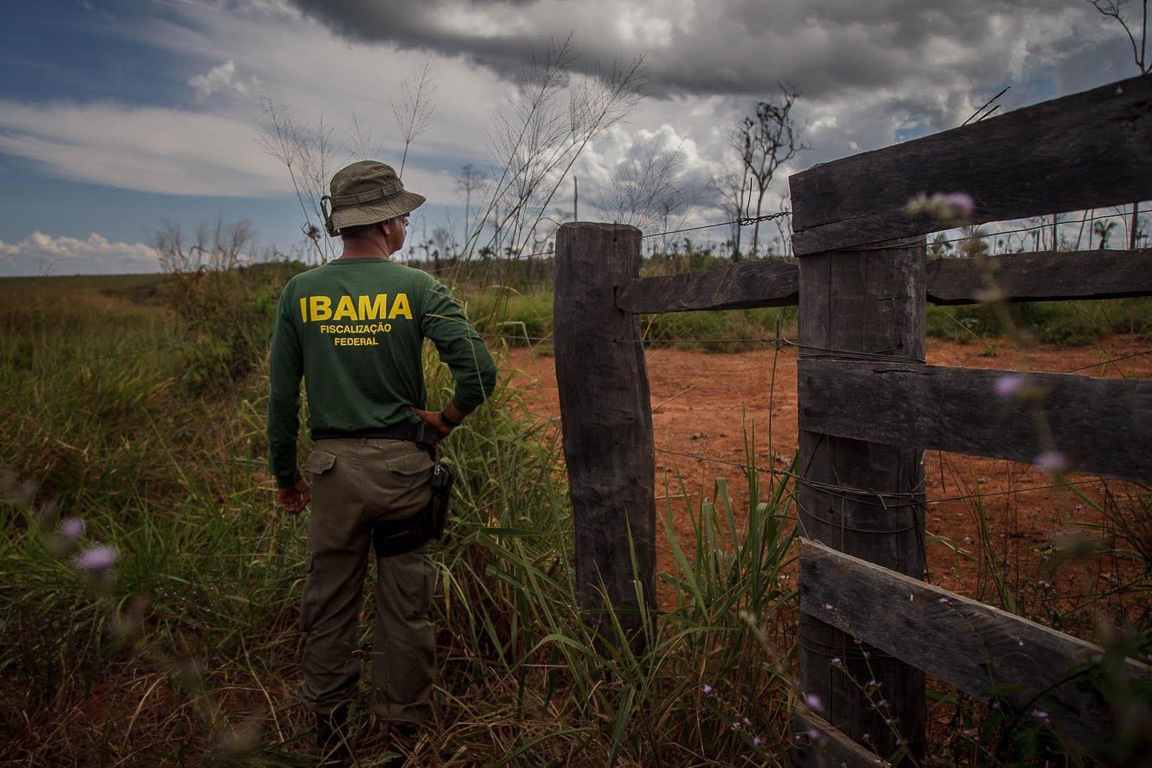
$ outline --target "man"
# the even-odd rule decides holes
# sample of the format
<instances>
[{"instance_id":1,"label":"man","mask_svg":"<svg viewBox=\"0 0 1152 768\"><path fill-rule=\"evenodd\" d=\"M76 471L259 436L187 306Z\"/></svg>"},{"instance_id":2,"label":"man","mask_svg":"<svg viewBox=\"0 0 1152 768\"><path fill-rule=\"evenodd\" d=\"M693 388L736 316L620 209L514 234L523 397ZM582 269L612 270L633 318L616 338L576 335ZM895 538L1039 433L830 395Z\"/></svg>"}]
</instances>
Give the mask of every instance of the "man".
<instances>
[{"instance_id":1,"label":"man","mask_svg":"<svg viewBox=\"0 0 1152 768\"><path fill-rule=\"evenodd\" d=\"M268 428L270 467L279 488L279 502L285 511L298 514L311 501L301 619L306 638L303 656L302 701L316 715L321 751L346 755L347 708L360 674L357 636L358 610L374 530L421 519L431 495L434 446L492 393L497 369L487 348L443 285L427 274L391 261L404 244L409 213L426 199L406 190L390 165L364 160L341 169L332 177L326 225L330 235L342 236L343 254L327 264L291 278L281 294L273 333ZM434 630L428 618L434 579L426 543L400 555L377 551L376 615L372 663L372 708L384 720L408 735L428 720L435 663ZM457 382L451 400L439 411L427 411L421 349L425 338L431 339ZM305 462L312 488L298 469L296 452L301 377L306 383L313 451Z\"/></svg>"}]
</instances>

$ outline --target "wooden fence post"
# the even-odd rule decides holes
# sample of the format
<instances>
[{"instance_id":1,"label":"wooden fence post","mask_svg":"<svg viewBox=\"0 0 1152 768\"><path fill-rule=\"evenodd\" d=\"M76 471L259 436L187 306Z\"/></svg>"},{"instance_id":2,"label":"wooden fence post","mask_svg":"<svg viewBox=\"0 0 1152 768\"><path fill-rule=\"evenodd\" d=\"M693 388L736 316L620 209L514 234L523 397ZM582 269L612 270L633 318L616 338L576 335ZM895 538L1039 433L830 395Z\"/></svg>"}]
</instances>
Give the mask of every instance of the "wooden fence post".
<instances>
[{"instance_id":1,"label":"wooden fence post","mask_svg":"<svg viewBox=\"0 0 1152 768\"><path fill-rule=\"evenodd\" d=\"M646 616L651 629L655 605L655 471L650 394L638 317L615 307L615 287L639 276L641 233L635 227L592 223L567 223L558 231L554 292L554 346L564 445L574 517L576 570L581 608L604 640L619 642L603 609L607 598L634 648L644 647Z\"/></svg>"},{"instance_id":2,"label":"wooden fence post","mask_svg":"<svg viewBox=\"0 0 1152 768\"><path fill-rule=\"evenodd\" d=\"M800 533L835 549L921 580L925 573L923 451L838 437L803 430L806 402L800 400ZM816 253L800 257L800 391L804 392L805 361L818 358L827 361L867 358L923 363L925 359L925 247L923 237L884 249ZM821 718L885 758L902 747L918 757L924 754L926 713L924 673L802 612L799 633L800 686L804 693L819 698ZM811 766L827 762L817 748L801 751L800 761ZM868 402L822 404L833 408L868 409ZM899 422L901 413L876 413L874 419ZM883 604L872 609L883 613Z\"/></svg>"}]
</instances>

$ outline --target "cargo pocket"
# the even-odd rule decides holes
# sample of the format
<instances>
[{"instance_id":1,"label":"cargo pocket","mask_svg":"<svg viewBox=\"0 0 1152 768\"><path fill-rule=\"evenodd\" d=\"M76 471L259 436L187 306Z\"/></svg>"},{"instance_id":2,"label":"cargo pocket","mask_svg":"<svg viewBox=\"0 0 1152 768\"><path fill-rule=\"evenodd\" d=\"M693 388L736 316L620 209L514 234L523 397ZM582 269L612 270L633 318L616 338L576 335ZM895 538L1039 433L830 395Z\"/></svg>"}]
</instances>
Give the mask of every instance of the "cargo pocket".
<instances>
[{"instance_id":1,"label":"cargo pocket","mask_svg":"<svg viewBox=\"0 0 1152 768\"><path fill-rule=\"evenodd\" d=\"M407 621L426 619L430 612L434 587L435 567L430 557L422 550L394 558L395 564L400 606L403 618Z\"/></svg>"},{"instance_id":2,"label":"cargo pocket","mask_svg":"<svg viewBox=\"0 0 1152 768\"><path fill-rule=\"evenodd\" d=\"M337 457L332 453L318 449L314 449L307 459L305 467L308 472L314 475L322 474L330 470L335 464Z\"/></svg>"}]
</instances>

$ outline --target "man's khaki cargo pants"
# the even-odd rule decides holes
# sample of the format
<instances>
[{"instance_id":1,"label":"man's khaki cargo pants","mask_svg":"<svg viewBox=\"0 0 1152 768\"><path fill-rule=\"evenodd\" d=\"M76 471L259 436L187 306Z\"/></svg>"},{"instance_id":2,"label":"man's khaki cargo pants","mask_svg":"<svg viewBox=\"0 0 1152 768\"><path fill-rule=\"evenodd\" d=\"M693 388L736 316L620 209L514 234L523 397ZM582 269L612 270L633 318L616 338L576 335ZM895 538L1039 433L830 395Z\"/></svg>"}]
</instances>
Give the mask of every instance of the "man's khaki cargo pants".
<instances>
[{"instance_id":1,"label":"man's khaki cargo pants","mask_svg":"<svg viewBox=\"0 0 1152 768\"><path fill-rule=\"evenodd\" d=\"M371 547L371 526L374 521L407 517L429 502L433 460L411 441L351 438L318 440L306 464L313 486L306 555L307 570L301 616L306 638L303 655L302 700L311 711L324 716L353 699L363 656L358 639L358 616ZM430 697L435 667L435 634L429 616L435 574L425 544L412 552L377 560L375 633L370 654L373 710L385 720L423 723L430 717Z\"/></svg>"}]
</instances>

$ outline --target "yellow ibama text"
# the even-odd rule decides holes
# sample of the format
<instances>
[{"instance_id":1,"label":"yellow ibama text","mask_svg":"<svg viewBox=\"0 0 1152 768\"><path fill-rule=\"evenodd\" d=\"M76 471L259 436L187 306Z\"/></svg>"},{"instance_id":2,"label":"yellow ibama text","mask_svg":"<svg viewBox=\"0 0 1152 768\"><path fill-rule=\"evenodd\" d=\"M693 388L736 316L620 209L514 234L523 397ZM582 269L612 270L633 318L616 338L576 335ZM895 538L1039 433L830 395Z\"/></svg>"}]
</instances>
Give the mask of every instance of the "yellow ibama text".
<instances>
[{"instance_id":1,"label":"yellow ibama text","mask_svg":"<svg viewBox=\"0 0 1152 768\"><path fill-rule=\"evenodd\" d=\"M389 306L389 295L381 293L374 296L363 295L356 297L344 295L334 299L328 296L318 296L300 297L299 304L303 322L350 320L360 322L372 320L391 320L400 317L412 320L412 315L406 293L397 293Z\"/></svg>"}]
</instances>

